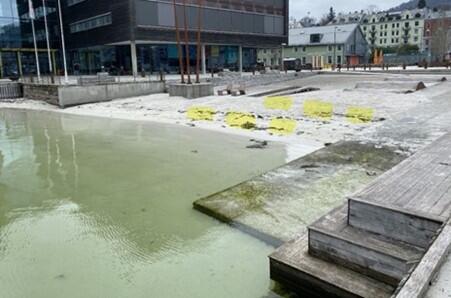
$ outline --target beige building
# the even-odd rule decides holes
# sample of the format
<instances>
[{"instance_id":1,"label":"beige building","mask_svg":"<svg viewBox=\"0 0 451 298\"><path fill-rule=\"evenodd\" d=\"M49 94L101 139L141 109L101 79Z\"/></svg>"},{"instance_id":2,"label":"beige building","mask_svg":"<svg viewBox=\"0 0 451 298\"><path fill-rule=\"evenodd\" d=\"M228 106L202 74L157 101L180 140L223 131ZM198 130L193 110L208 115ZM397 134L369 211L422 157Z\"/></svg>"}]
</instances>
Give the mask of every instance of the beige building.
<instances>
[{"instance_id":1,"label":"beige building","mask_svg":"<svg viewBox=\"0 0 451 298\"><path fill-rule=\"evenodd\" d=\"M350 23L359 23L367 41L371 47L381 48L386 47L398 47L407 44L418 46L420 51L424 51L424 46L423 37L425 20L430 12L426 9L415 9L396 12L389 12L367 13L363 12L346 14L339 14L333 23L337 24Z\"/></svg>"}]
</instances>

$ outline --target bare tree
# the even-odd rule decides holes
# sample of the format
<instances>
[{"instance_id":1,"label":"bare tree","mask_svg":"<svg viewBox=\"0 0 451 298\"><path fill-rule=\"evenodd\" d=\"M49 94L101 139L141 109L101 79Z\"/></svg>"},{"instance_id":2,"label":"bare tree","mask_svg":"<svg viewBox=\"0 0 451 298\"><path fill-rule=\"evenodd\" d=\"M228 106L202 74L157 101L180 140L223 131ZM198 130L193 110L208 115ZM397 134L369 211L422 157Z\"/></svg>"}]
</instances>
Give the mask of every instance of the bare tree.
<instances>
[{"instance_id":1,"label":"bare tree","mask_svg":"<svg viewBox=\"0 0 451 298\"><path fill-rule=\"evenodd\" d=\"M366 12L369 14L373 14L378 12L379 11L380 11L379 7L376 5L370 5L366 8Z\"/></svg>"}]
</instances>

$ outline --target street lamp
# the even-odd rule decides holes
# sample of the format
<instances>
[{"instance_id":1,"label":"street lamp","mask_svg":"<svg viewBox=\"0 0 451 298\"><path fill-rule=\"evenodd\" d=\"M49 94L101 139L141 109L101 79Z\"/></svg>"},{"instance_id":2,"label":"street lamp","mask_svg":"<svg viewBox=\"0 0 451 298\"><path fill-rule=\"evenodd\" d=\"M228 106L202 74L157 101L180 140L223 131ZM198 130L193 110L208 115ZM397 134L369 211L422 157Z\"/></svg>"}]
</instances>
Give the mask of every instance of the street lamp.
<instances>
[{"instance_id":1,"label":"street lamp","mask_svg":"<svg viewBox=\"0 0 451 298\"><path fill-rule=\"evenodd\" d=\"M286 43L282 43L281 46L281 70L284 71L285 71L284 58L284 47L288 45Z\"/></svg>"}]
</instances>

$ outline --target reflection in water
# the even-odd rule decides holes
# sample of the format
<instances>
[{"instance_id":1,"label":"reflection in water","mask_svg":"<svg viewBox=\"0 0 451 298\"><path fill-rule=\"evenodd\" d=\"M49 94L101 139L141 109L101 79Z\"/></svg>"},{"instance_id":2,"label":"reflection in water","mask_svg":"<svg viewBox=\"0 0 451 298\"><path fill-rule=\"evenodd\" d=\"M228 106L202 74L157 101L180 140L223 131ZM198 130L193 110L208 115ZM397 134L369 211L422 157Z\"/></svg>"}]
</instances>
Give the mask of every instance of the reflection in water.
<instances>
[{"instance_id":1,"label":"reflection in water","mask_svg":"<svg viewBox=\"0 0 451 298\"><path fill-rule=\"evenodd\" d=\"M254 151L245 149L246 139L187 128L145 123L59 115L50 113L3 110L0 114L0 290L0 297L79 297L83 293L82 297L259 297L267 292L269 286L266 255L273 249L252 238L192 210L191 205L195 199L225 188L284 163L284 149L276 145L267 150Z\"/></svg>"}]
</instances>

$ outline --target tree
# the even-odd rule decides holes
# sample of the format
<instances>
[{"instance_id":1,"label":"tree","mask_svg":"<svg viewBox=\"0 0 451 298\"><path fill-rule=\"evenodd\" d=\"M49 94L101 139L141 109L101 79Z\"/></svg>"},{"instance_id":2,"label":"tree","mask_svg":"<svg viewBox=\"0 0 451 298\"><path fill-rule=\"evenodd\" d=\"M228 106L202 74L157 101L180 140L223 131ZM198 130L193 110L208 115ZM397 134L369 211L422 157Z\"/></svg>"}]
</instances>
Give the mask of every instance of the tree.
<instances>
[{"instance_id":1,"label":"tree","mask_svg":"<svg viewBox=\"0 0 451 298\"><path fill-rule=\"evenodd\" d=\"M336 16L336 14L333 8L334 7L330 7L330 10L328 15L327 16L328 21L330 22L334 20Z\"/></svg>"},{"instance_id":2,"label":"tree","mask_svg":"<svg viewBox=\"0 0 451 298\"><path fill-rule=\"evenodd\" d=\"M380 11L379 7L376 5L369 5L366 9L367 14L373 14L378 12L379 11Z\"/></svg>"},{"instance_id":3,"label":"tree","mask_svg":"<svg viewBox=\"0 0 451 298\"><path fill-rule=\"evenodd\" d=\"M427 5L426 0L419 0L418 5L417 4L418 9L422 9L426 7Z\"/></svg>"},{"instance_id":4,"label":"tree","mask_svg":"<svg viewBox=\"0 0 451 298\"><path fill-rule=\"evenodd\" d=\"M311 27L315 25L316 24L316 20L315 18L308 16L303 17L300 21L301 25L304 27Z\"/></svg>"},{"instance_id":5,"label":"tree","mask_svg":"<svg viewBox=\"0 0 451 298\"><path fill-rule=\"evenodd\" d=\"M399 48L397 50L397 54L400 55L404 55L415 54L419 53L419 48L417 45L406 44L399 46Z\"/></svg>"}]
</instances>

